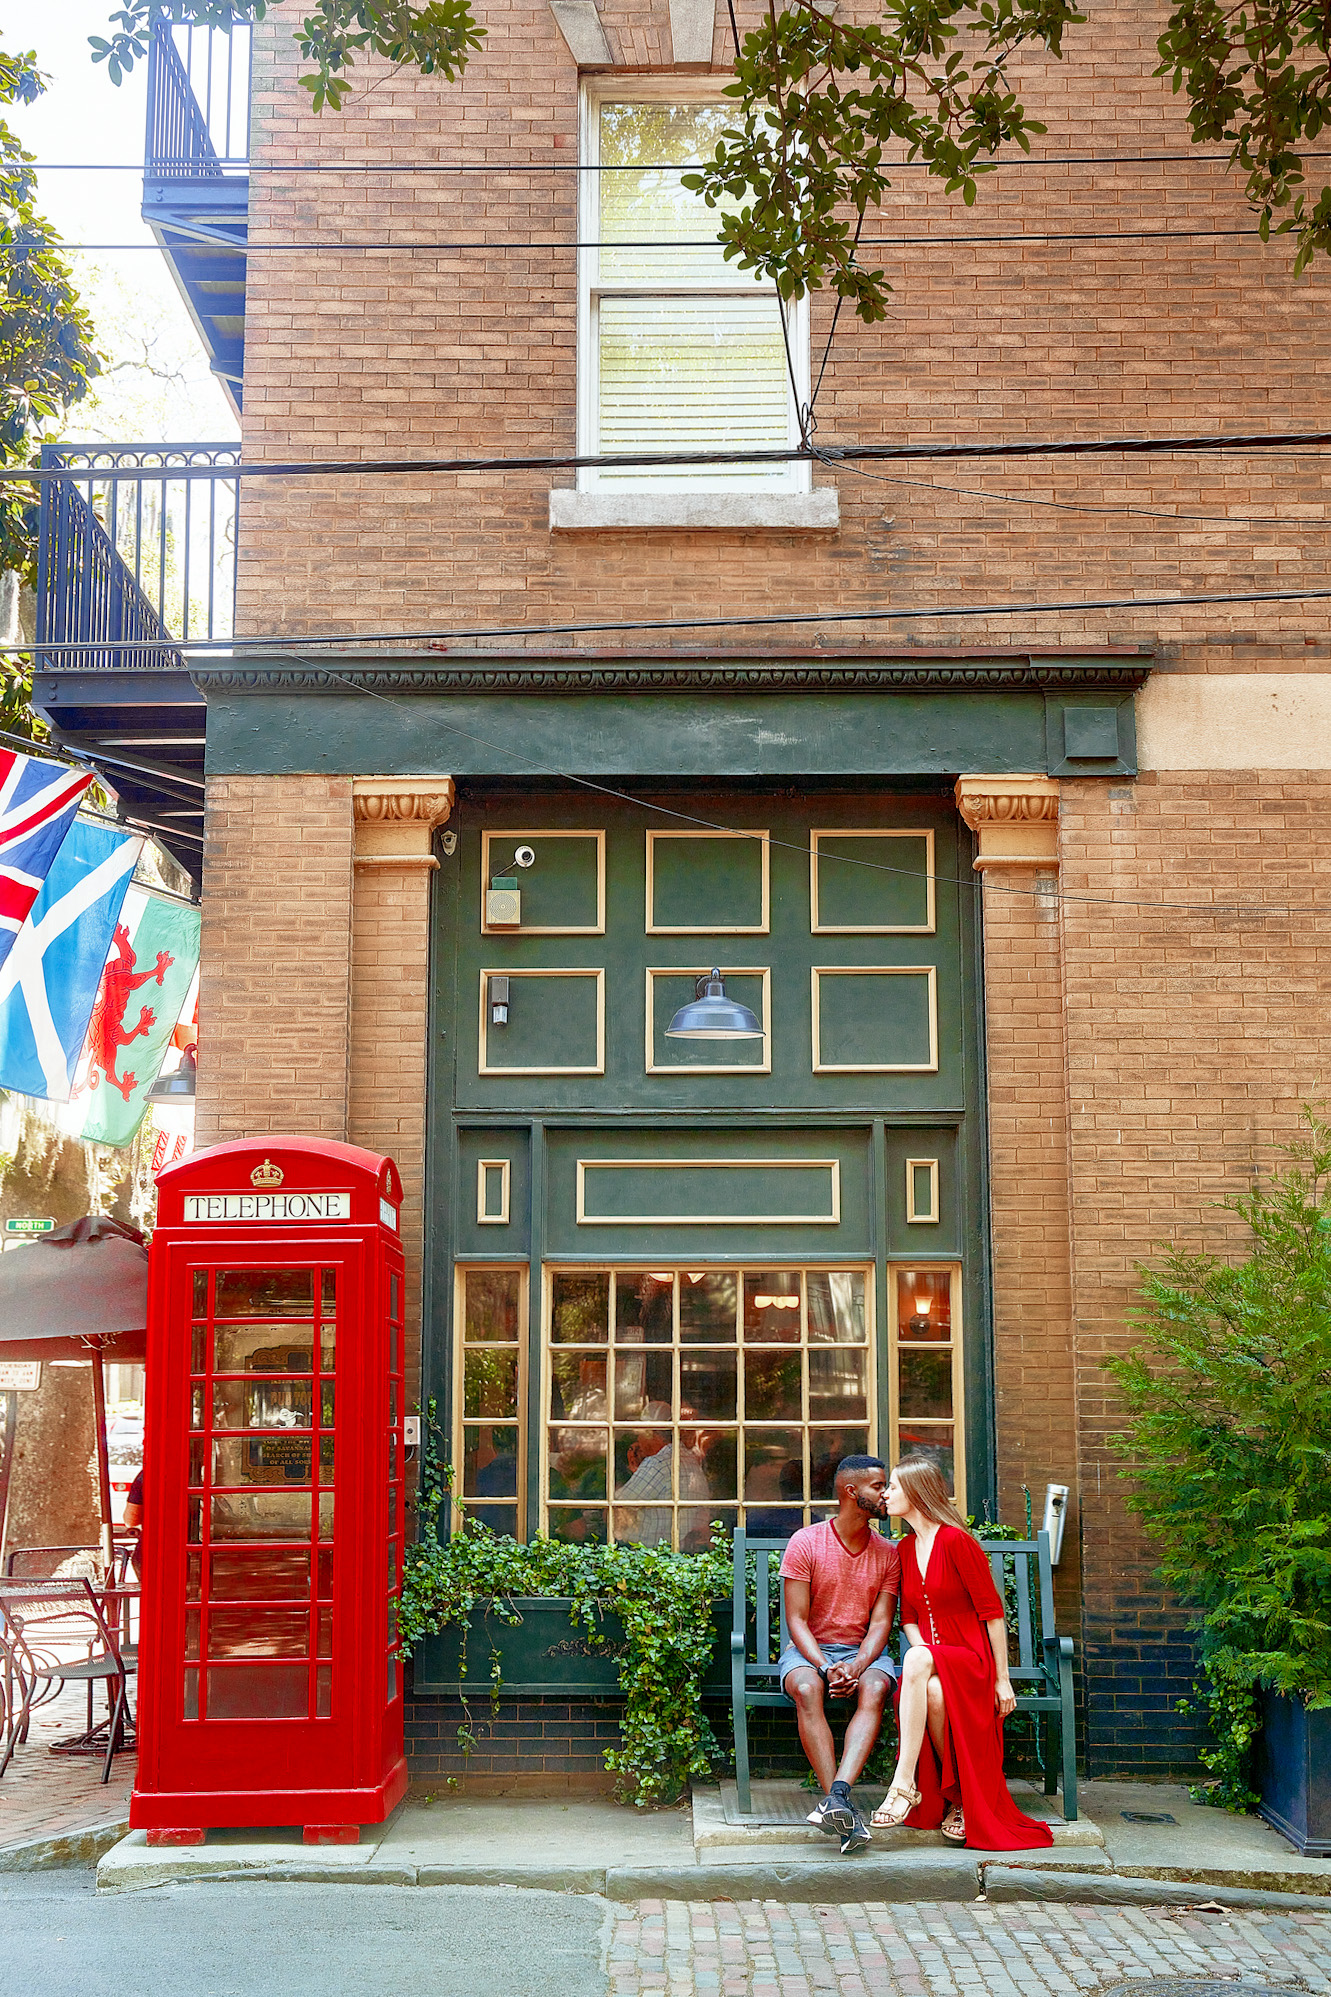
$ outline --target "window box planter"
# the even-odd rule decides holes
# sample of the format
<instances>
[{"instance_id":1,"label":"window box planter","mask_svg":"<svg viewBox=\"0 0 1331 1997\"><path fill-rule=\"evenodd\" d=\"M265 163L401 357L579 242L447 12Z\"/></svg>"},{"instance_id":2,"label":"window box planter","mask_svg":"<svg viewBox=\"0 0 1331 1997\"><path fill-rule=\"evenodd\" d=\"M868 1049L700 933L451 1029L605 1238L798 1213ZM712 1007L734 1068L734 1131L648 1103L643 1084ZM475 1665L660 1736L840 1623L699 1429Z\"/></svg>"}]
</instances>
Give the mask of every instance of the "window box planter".
<instances>
[{"instance_id":1,"label":"window box planter","mask_svg":"<svg viewBox=\"0 0 1331 1997\"><path fill-rule=\"evenodd\" d=\"M510 1624L479 1603L469 1617L466 1638L466 1678L462 1676L463 1631L456 1625L423 1639L414 1650L412 1679L415 1695L490 1695L492 1651L497 1649L501 1662L501 1693L509 1696L622 1698L618 1671L625 1641L622 1620L610 1613L600 1626L611 1647L603 1651L592 1645L582 1624L571 1621L572 1601L561 1597L525 1597L512 1601L521 1623ZM704 1686L708 1693L729 1694L729 1603L722 1601L713 1606L715 1644Z\"/></svg>"},{"instance_id":2,"label":"window box planter","mask_svg":"<svg viewBox=\"0 0 1331 1997\"><path fill-rule=\"evenodd\" d=\"M1259 1814L1304 1856L1331 1857L1331 1709L1310 1710L1296 1697L1265 1690L1262 1695L1263 1725L1256 1752L1255 1776L1260 1796Z\"/></svg>"}]
</instances>

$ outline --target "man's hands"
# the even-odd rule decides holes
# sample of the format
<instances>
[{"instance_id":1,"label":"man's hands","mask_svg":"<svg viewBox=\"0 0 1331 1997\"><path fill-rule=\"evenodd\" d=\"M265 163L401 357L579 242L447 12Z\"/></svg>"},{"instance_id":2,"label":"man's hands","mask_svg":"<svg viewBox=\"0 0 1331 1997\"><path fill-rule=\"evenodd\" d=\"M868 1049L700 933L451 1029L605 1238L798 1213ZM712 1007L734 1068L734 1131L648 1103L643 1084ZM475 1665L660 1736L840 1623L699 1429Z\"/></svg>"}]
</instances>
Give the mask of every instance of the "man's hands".
<instances>
[{"instance_id":1,"label":"man's hands","mask_svg":"<svg viewBox=\"0 0 1331 1997\"><path fill-rule=\"evenodd\" d=\"M828 1694L833 1697L851 1697L857 1692L860 1680L867 1664L856 1659L831 1664L828 1668L825 1683Z\"/></svg>"}]
</instances>

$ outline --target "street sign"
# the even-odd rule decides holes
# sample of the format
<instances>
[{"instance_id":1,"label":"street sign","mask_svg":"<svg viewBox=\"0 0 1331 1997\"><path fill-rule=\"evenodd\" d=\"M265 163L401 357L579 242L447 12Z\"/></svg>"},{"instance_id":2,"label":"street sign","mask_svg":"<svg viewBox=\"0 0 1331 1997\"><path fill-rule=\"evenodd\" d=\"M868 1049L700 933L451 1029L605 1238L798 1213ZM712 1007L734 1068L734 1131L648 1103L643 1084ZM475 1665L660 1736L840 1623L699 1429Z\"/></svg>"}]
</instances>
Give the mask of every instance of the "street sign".
<instances>
[{"instance_id":1,"label":"street sign","mask_svg":"<svg viewBox=\"0 0 1331 1997\"><path fill-rule=\"evenodd\" d=\"M35 1391L40 1387L41 1361L0 1361L0 1391Z\"/></svg>"},{"instance_id":2,"label":"street sign","mask_svg":"<svg viewBox=\"0 0 1331 1997\"><path fill-rule=\"evenodd\" d=\"M57 1224L55 1218L23 1217L7 1217L4 1222L4 1232L9 1235L31 1236L52 1232Z\"/></svg>"}]
</instances>

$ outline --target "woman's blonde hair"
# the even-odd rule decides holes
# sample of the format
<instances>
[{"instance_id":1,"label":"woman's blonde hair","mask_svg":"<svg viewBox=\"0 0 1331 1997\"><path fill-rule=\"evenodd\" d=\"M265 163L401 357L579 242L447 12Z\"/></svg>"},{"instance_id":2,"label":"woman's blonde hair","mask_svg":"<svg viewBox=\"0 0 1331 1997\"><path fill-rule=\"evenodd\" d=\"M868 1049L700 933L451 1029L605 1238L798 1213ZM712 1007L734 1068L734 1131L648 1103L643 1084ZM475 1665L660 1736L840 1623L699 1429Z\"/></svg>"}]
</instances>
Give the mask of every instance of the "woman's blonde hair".
<instances>
[{"instance_id":1,"label":"woman's blonde hair","mask_svg":"<svg viewBox=\"0 0 1331 1997\"><path fill-rule=\"evenodd\" d=\"M969 1532L968 1524L950 1495L938 1466L930 1457L916 1456L905 1459L895 1466L894 1474L914 1509L935 1522L954 1526Z\"/></svg>"}]
</instances>

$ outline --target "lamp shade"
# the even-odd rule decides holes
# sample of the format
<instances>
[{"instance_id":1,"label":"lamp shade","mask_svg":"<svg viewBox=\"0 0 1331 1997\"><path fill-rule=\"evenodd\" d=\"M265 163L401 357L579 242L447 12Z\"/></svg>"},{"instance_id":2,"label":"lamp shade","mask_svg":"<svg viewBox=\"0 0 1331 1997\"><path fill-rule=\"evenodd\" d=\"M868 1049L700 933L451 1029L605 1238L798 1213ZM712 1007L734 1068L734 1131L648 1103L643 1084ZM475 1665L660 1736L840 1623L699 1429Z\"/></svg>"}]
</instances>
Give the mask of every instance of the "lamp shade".
<instances>
[{"instance_id":1,"label":"lamp shade","mask_svg":"<svg viewBox=\"0 0 1331 1997\"><path fill-rule=\"evenodd\" d=\"M180 1064L174 1072L160 1075L148 1092L150 1100L159 1101L194 1097L196 1093L196 1060L192 1048L186 1048L182 1053Z\"/></svg>"},{"instance_id":2,"label":"lamp shade","mask_svg":"<svg viewBox=\"0 0 1331 1997\"><path fill-rule=\"evenodd\" d=\"M665 1031L666 1037L685 1039L760 1039L764 1037L763 1027L751 1009L726 996L724 981L718 969L714 968L709 975L697 979L695 998L676 1011Z\"/></svg>"}]
</instances>

